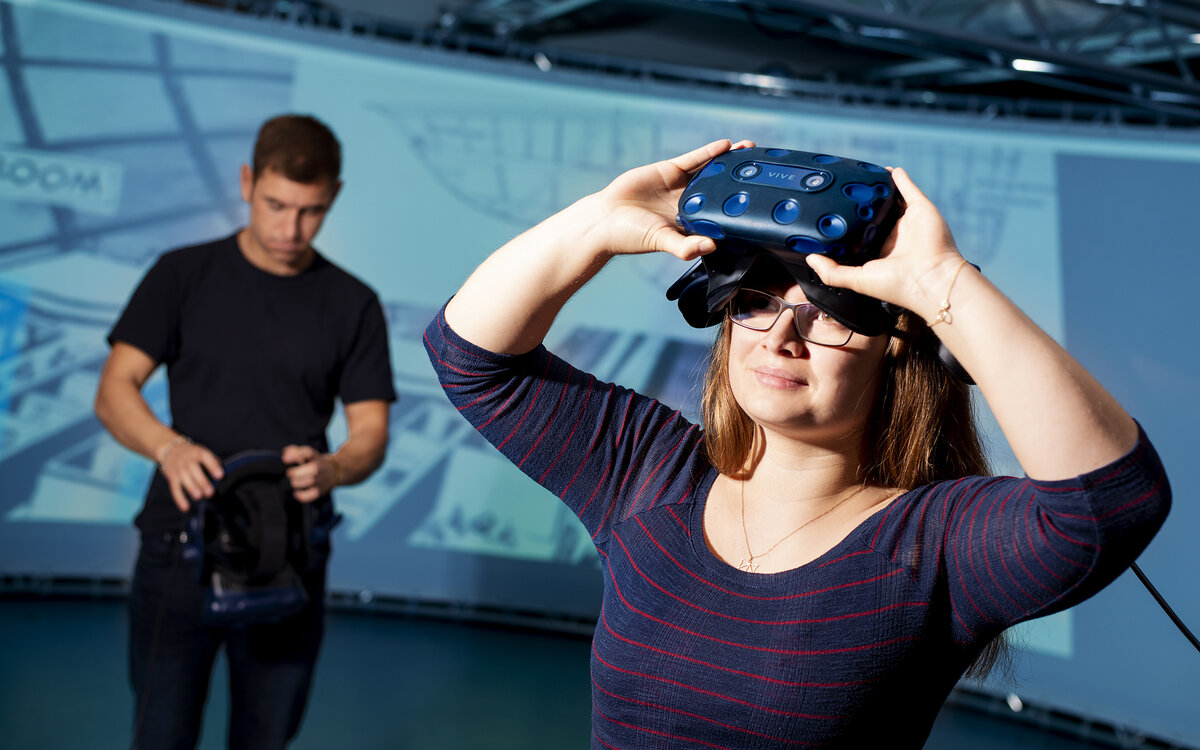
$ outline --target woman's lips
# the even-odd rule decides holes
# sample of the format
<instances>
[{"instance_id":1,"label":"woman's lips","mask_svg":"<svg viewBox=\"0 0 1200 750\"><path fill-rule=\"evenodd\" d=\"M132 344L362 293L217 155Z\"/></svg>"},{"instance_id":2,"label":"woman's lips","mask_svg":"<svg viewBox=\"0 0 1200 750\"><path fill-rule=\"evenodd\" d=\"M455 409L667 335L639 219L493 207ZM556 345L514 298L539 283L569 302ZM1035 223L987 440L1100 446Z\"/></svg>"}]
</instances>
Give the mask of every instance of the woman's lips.
<instances>
[{"instance_id":1,"label":"woman's lips","mask_svg":"<svg viewBox=\"0 0 1200 750\"><path fill-rule=\"evenodd\" d=\"M755 368L754 372L759 383L768 387L783 389L793 389L808 385L807 380L800 376L782 369L764 366Z\"/></svg>"}]
</instances>

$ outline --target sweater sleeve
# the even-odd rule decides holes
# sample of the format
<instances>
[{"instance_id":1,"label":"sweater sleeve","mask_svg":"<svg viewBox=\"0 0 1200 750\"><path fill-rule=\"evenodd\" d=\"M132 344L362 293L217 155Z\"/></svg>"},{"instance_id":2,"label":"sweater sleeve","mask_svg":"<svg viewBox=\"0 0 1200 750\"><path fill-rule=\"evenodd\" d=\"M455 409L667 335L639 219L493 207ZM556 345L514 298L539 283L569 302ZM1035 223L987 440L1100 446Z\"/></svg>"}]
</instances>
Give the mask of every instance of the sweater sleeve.
<instances>
[{"instance_id":1,"label":"sweater sleeve","mask_svg":"<svg viewBox=\"0 0 1200 750\"><path fill-rule=\"evenodd\" d=\"M600 380L567 364L541 346L524 355L502 355L485 350L463 339L445 323L443 308L425 330L424 343L440 382L451 403L492 445L529 477L561 498L581 520L598 546L606 544L613 525L670 497L674 501L690 497L708 464L702 458L700 430L674 410L636 392Z\"/></svg>"},{"instance_id":2,"label":"sweater sleeve","mask_svg":"<svg viewBox=\"0 0 1200 750\"><path fill-rule=\"evenodd\" d=\"M940 588L948 595L950 627L958 643L986 641L1011 625L1066 609L1096 594L1128 568L1156 534L1169 511L1171 492L1161 461L1140 427L1138 442L1128 454L1106 466L1071 480L1045 481L1008 477L971 477L910 492L911 502L893 504L875 533L877 546L913 572L928 589Z\"/></svg>"}]
</instances>

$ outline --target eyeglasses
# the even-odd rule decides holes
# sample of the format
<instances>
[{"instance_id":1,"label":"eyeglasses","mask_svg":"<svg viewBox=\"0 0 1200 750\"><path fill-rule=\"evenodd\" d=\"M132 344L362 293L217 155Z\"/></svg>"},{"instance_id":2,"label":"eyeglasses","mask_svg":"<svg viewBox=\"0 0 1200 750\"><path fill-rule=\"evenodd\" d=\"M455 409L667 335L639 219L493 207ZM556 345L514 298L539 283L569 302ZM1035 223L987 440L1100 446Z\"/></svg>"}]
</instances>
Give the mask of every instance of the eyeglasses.
<instances>
[{"instance_id":1,"label":"eyeglasses","mask_svg":"<svg viewBox=\"0 0 1200 750\"><path fill-rule=\"evenodd\" d=\"M775 295L752 289L740 289L729 303L728 316L735 324L754 331L767 331L773 327L784 310L792 310L795 330L801 339L821 346L840 347L848 343L853 333L850 329L810 303L789 303Z\"/></svg>"}]
</instances>

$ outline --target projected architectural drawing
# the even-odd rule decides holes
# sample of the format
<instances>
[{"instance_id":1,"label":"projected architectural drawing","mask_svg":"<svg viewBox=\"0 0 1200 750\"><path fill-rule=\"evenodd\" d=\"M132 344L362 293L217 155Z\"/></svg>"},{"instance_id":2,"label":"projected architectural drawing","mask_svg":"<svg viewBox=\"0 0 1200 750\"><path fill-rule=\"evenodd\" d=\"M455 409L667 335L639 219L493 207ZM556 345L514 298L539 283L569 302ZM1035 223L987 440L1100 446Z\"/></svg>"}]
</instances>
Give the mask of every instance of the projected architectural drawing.
<instances>
[{"instance_id":1,"label":"projected architectural drawing","mask_svg":"<svg viewBox=\"0 0 1200 750\"><path fill-rule=\"evenodd\" d=\"M600 574L587 533L555 499L529 481L468 427L435 383L422 342L424 326L489 250L628 169L725 136L903 166L941 209L965 255L1104 382L1147 430L1165 460L1179 503L1144 558L1146 571L1190 623L1196 600L1186 571L1197 506L1187 503L1194 354L1186 310L1198 264L1189 204L1200 149L1154 132L1025 129L852 108L794 109L770 96L691 99L684 88L588 80L558 69L545 76L494 60L463 62L469 53L356 51L263 22L259 31L180 20L177 5L195 11L208 4L106 0L0 0L0 575L128 579L137 533L131 528L153 466L115 442L93 417L92 404L110 326L147 268L164 250L229 234L246 219L236 179L261 121L283 111L311 112L331 124L345 145L346 185L316 245L378 291L385 305L397 394L385 464L365 484L336 491L342 514L329 586L338 593L590 619L595 615ZM1195 738L1194 681L1167 622L1127 576L1084 605L1028 625L1016 640L1036 671L1022 687L1061 704L1075 694L1106 721L1145 715L1147 724ZM564 309L546 343L555 353L592 374L658 397L694 418L700 367L711 332L689 329L662 293L688 264L662 254L612 263ZM144 390L152 409L167 418L166 381L158 374ZM344 440L345 423L335 418L329 442ZM1000 472L1022 473L1016 463L993 462ZM1008 453L994 430L990 450Z\"/></svg>"},{"instance_id":2,"label":"projected architectural drawing","mask_svg":"<svg viewBox=\"0 0 1200 750\"><path fill-rule=\"evenodd\" d=\"M143 271L166 248L233 230L242 215L235 168L244 159L261 117L286 108L292 79L290 60L28 6L0 3L4 77L0 81L0 360L0 474L6 478L0 512L7 520L74 521L129 524L149 476L149 465L114 444L91 415L99 367L108 351L104 336ZM165 396L160 382L146 389L153 407L165 414Z\"/></svg>"},{"instance_id":3,"label":"projected architectural drawing","mask_svg":"<svg viewBox=\"0 0 1200 750\"><path fill-rule=\"evenodd\" d=\"M897 129L896 134L864 135L858 130L797 123L795 118L780 116L765 124L761 117L733 114L705 118L662 111L555 108L549 105L525 110L466 108L409 101L389 102L373 99L363 102L362 109L386 116L409 143L429 178L438 182L460 202L459 211L482 211L527 227L585 194L601 188L621 170L673 156L690 147L739 132L752 133L758 143L859 158L873 163L902 165L919 178L955 230L957 239L977 263L987 263L1002 249L1010 224L1024 222L1052 227L1056 198L1052 172L1038 174L1027 149L966 141L951 143Z\"/></svg>"},{"instance_id":4,"label":"projected architectural drawing","mask_svg":"<svg viewBox=\"0 0 1200 750\"><path fill-rule=\"evenodd\" d=\"M0 89L10 115L0 117L0 333L1 472L11 479L0 501L6 520L127 524L138 508L151 466L117 446L91 415L91 398L107 347L102 339L144 269L165 249L232 231L243 217L235 176L261 119L289 108L298 82L295 60L283 55L26 6L0 4L6 74ZM347 74L341 93L367 116L384 118L402 140L412 166L446 195L443 212L465 222L498 220L515 232L604 184L617 172L731 132L749 131L759 140L907 166L928 176L962 243L983 264L1002 250L1012 224L1049 223L1054 202L1051 176L1032 178L1019 150L967 142L948 144L911 134L836 128L798 118L715 110L702 118L648 103L588 110L547 97L520 111L509 105L465 107L423 102L420 81L387 87L406 96L389 100L365 84L359 93ZM395 297L386 278L373 280L387 304L399 399L386 466L365 484L338 492L347 536L360 540L401 508L407 517L399 525L412 545L547 561L577 560L588 553L572 517L506 466L491 493L467 493L454 484L462 466L489 463L490 452L449 408L426 367L419 335L435 309ZM559 353L598 375L642 390L690 412L703 346L662 334L567 324L550 343ZM680 272L673 259L648 259L636 267L650 289L664 289ZM157 380L146 392L159 414L167 412L164 386ZM528 499L489 501L518 492Z\"/></svg>"}]
</instances>

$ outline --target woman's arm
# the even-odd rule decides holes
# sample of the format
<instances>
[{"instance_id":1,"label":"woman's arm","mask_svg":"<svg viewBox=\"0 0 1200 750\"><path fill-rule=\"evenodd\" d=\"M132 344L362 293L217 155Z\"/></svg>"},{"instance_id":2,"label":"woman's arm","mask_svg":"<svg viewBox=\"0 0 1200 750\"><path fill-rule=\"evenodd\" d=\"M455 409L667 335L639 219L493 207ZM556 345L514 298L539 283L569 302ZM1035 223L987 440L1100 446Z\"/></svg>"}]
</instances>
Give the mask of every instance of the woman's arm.
<instances>
[{"instance_id":1,"label":"woman's arm","mask_svg":"<svg viewBox=\"0 0 1200 750\"><path fill-rule=\"evenodd\" d=\"M810 264L826 284L846 287L907 308L926 320L979 386L1023 469L1032 478L1043 480L1069 479L1106 465L1127 453L1137 441L1138 429L1130 416L1084 368L971 265L966 266L940 213L903 170L895 169L892 175L908 206L880 258L861 267L844 267L825 257L810 256ZM935 322L944 300L950 303L942 322Z\"/></svg>"},{"instance_id":2,"label":"woman's arm","mask_svg":"<svg viewBox=\"0 0 1200 750\"><path fill-rule=\"evenodd\" d=\"M716 244L709 238L684 235L674 222L678 198L696 169L730 149L753 145L746 141L735 145L724 139L669 160L627 171L598 193L585 197L512 240L488 257L464 284L444 311L447 323L463 338L485 349L504 354L526 353L540 344L562 306L615 255L663 251L688 260L713 251Z\"/></svg>"}]
</instances>

